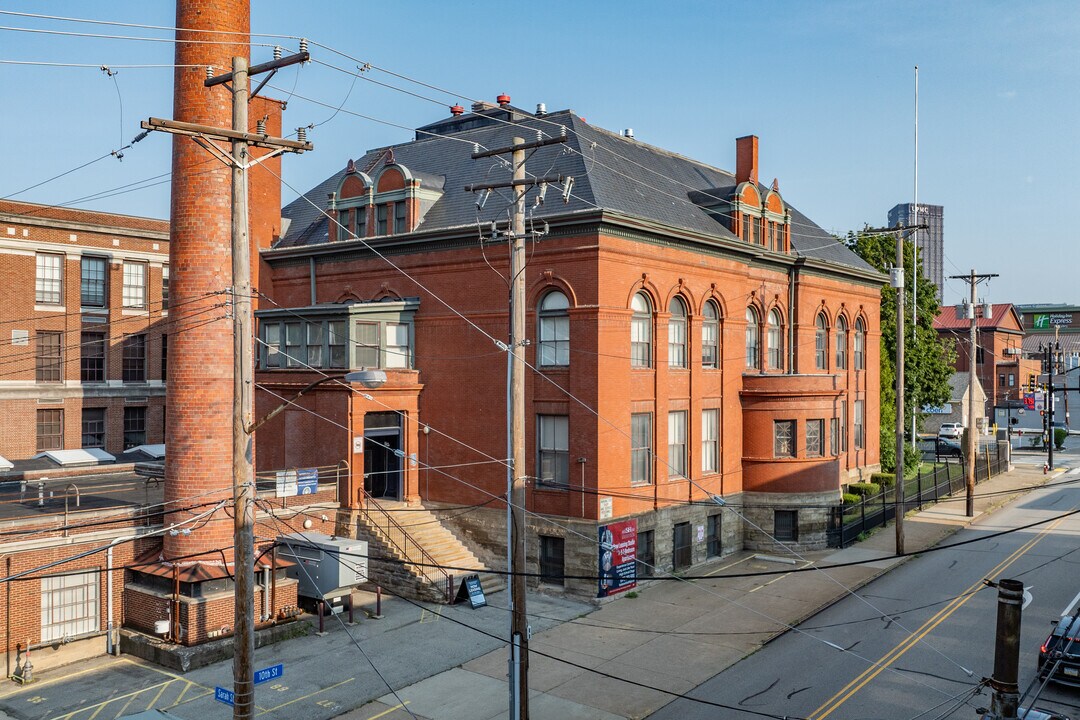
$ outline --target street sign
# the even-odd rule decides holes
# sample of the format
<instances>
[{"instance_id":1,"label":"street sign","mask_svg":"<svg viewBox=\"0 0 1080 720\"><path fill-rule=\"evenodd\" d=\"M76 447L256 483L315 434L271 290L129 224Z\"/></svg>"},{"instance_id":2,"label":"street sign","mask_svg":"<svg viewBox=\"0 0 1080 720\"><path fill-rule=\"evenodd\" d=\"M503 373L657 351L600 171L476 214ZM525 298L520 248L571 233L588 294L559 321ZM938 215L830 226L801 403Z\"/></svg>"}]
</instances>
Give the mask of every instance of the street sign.
<instances>
[{"instance_id":1,"label":"street sign","mask_svg":"<svg viewBox=\"0 0 1080 720\"><path fill-rule=\"evenodd\" d=\"M215 700L234 707L234 698L235 696L234 691L217 686L215 689Z\"/></svg>"},{"instance_id":2,"label":"street sign","mask_svg":"<svg viewBox=\"0 0 1080 720\"><path fill-rule=\"evenodd\" d=\"M282 677L283 673L283 664L278 664L263 669L257 670L254 675L254 684L258 685L265 682Z\"/></svg>"}]
</instances>

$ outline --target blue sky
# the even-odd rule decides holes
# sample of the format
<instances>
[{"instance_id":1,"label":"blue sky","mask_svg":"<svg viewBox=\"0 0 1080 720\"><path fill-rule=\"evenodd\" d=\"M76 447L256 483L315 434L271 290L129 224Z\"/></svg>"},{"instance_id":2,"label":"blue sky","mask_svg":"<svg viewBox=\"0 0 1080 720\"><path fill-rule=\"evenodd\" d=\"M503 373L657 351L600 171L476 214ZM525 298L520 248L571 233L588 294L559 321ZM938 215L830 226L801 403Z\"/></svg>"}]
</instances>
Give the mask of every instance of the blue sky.
<instances>
[{"instance_id":1,"label":"blue sky","mask_svg":"<svg viewBox=\"0 0 1080 720\"><path fill-rule=\"evenodd\" d=\"M1072 280L1080 261L1072 210L1080 193L1080 2L932 2L908 0L849 2L562 2L349 2L253 0L252 32L304 36L371 64L448 91L432 90L373 70L367 76L425 96L421 99L359 79L350 91L350 77L315 63L277 74L270 95L292 95L285 117L289 128L326 121L309 134L317 150L286 160L286 181L304 191L368 149L411 139L410 129L447 116L447 106L508 93L521 108L573 109L593 124L615 131L633 127L638 139L729 170L734 169L735 137L751 134L760 136L762 180L778 178L783 195L826 229L837 232L884 224L889 207L913 199L914 65L919 72L919 200L945 206L945 274L1000 273L981 293L992 302L1080 302L1080 291ZM170 117L172 69L122 69L110 79L96 65L171 64L172 44L0 31L0 60L90 63L96 68L53 68L0 64L0 127L6 146L0 169L0 198L107 154L132 138L146 116ZM169 172L169 141L159 133L126 151L122 162L110 157L15 197L33 202L64 203ZM172 26L173 2L64 2L5 0L2 10ZM166 218L169 186L163 183L95 200L76 202L76 206ZM0 26L171 38L168 32L0 16ZM351 60L313 46L314 58L355 70ZM946 286L945 302L956 302L967 286L952 280ZM378 122L328 110L298 96L377 118ZM252 62L269 59L270 49L256 47Z\"/></svg>"}]
</instances>

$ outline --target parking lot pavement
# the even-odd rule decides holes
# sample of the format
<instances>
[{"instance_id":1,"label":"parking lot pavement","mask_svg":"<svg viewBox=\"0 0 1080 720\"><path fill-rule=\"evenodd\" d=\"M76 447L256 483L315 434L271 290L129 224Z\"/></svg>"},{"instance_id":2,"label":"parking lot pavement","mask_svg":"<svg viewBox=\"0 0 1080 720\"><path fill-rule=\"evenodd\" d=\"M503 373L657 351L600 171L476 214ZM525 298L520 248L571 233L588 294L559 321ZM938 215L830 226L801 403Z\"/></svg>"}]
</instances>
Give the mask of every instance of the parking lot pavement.
<instances>
[{"instance_id":1,"label":"parking lot pavement","mask_svg":"<svg viewBox=\"0 0 1080 720\"><path fill-rule=\"evenodd\" d=\"M502 647L509 621L505 592L487 597L489 605L473 610L466 603L453 606L415 604L396 598L384 598L382 620L364 619L349 628L331 618L326 625L327 635L303 637L256 649L256 669L282 664L285 673L271 681L256 686L255 715L263 720L328 720L387 695L387 686L402 688ZM28 686L0 685L0 720L110 720L155 708L165 710L183 720L204 720L231 717L231 709L215 699L214 686L232 689L232 664L229 660L181 675L127 656L118 658L104 657L39 673L36 682ZM567 598L530 594L530 608L537 614L532 627L541 630L579 616L592 609L591 605ZM391 695L383 706L365 708L364 714L387 720L409 717Z\"/></svg>"}]
</instances>

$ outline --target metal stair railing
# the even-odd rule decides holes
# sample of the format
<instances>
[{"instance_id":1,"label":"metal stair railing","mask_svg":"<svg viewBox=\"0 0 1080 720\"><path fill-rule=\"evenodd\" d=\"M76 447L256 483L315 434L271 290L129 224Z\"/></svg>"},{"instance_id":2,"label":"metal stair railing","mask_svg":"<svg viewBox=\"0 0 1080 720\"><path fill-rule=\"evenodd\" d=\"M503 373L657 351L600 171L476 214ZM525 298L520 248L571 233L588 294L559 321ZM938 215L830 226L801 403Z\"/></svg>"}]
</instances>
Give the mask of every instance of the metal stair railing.
<instances>
[{"instance_id":1,"label":"metal stair railing","mask_svg":"<svg viewBox=\"0 0 1080 720\"><path fill-rule=\"evenodd\" d=\"M420 569L424 578L433 584L428 572L433 572L441 581L444 595L449 603L452 590L451 575L442 568L431 554L399 523L365 490L364 495L364 505L360 508L371 525L378 530L407 562L417 563L416 553L420 555L420 562L425 564ZM369 504L379 512L376 514L369 511Z\"/></svg>"}]
</instances>

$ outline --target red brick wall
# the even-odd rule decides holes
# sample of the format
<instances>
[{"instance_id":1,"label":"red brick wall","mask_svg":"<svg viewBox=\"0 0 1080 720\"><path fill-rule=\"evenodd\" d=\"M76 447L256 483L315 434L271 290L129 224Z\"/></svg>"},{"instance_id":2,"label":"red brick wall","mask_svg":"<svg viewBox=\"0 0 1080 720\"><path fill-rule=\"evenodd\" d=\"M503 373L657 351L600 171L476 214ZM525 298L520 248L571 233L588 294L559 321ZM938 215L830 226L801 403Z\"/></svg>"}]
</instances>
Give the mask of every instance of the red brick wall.
<instances>
[{"instance_id":1,"label":"red brick wall","mask_svg":"<svg viewBox=\"0 0 1080 720\"><path fill-rule=\"evenodd\" d=\"M103 634L107 627L107 557L104 551L39 571L34 570L92 548L109 545L109 537L95 537L68 542L56 537L60 533L51 533L56 540L49 546L23 551L12 551L0 562L5 576L33 571L23 579L18 579L5 583L0 593L0 637L5 648L11 650L18 644L34 646L41 642L41 576L92 570L98 570L99 630ZM137 555L148 550L157 540L149 538L130 542L118 543L113 549L113 620L118 628L123 616L122 605L124 566L130 564ZM124 530L117 530L117 536L124 534Z\"/></svg>"},{"instance_id":2,"label":"red brick wall","mask_svg":"<svg viewBox=\"0 0 1080 720\"><path fill-rule=\"evenodd\" d=\"M801 492L840 487L840 472L877 465L878 407L879 287L809 274L800 275L794 308L789 307L789 275L783 270L616 236L547 237L529 258L528 362L536 362L536 302L546 287L560 287L571 300L571 367L527 373L527 473L535 475L535 413L566 413L570 419L571 484L580 483L579 457L585 457L585 517L597 517L597 490L613 495L615 517L650 509L668 499L702 498L706 492L733 494L744 489L743 460L748 452L743 415L745 309L753 296L779 306L785 319L785 348L789 343L786 326L793 323L796 367L813 367L814 312L824 306L831 317L844 312L849 320L848 370L836 372L837 393L848 405L848 450L835 462L816 462L799 469ZM505 457L505 357L485 338L431 297L430 291L496 338L506 338L506 292L475 249L405 254L394 259L415 281L377 261L318 261L319 302L334 302L348 291L366 299L385 293L422 297L415 324L416 361L421 383L420 420L435 429L419 446L419 463L444 466ZM447 503L480 504L505 493L505 467L494 462L444 471L419 470L419 486L425 498ZM630 488L630 413L654 412L655 483L643 489ZM647 291L657 311L653 329L655 368L630 368L630 300L637 290ZM667 368L667 308L677 293L690 307L689 369ZM668 411L688 411L688 467L695 483L669 479L666 462ZM704 370L700 361L700 312L707 297L715 298L722 309L720 370ZM721 408L721 473L703 477L699 450L701 409ZM308 266L290 263L274 268L276 300L285 307L309 304ZM530 511L571 516L583 515L581 493L533 490L528 501ZM301 442L308 437L335 437L339 430L314 417L310 435L287 435L268 426L259 447ZM867 320L866 371L855 372L853 357L854 319L859 314ZM865 399L867 450L854 452L854 399ZM790 379L795 390L816 380Z\"/></svg>"},{"instance_id":3,"label":"red brick wall","mask_svg":"<svg viewBox=\"0 0 1080 720\"><path fill-rule=\"evenodd\" d=\"M175 359L168 377L169 404L165 496L167 501L200 495L206 498L231 496L231 404L233 393L233 340L231 323L217 322L199 326L196 320L231 284L231 211L230 172L187 137L173 136L173 148L170 258L174 279L174 316L179 322L193 322L170 347ZM174 119L218 127L231 127L231 95L224 87L204 88L205 66L213 66L217 74L231 70L233 56L247 56L250 49L234 33L220 38L236 44L175 43ZM176 27L246 33L249 28L248 0L192 0L177 4ZM232 522L222 511L196 534L165 537L165 555L171 557L231 546ZM178 39L208 39L208 34L179 32ZM169 516L167 523L182 519L178 516Z\"/></svg>"},{"instance_id":4,"label":"red brick wall","mask_svg":"<svg viewBox=\"0 0 1080 720\"><path fill-rule=\"evenodd\" d=\"M167 224L162 221L86 211L70 211L33 204L0 200L0 302L0 408L11 421L0 424L0 454L9 459L25 459L36 453L36 410L61 407L64 411L64 449L82 447L81 414L82 407L108 407L106 451L117 454L123 450L122 423L124 398L146 398L129 404L147 407L147 443L162 442L164 396L160 358L162 334L173 334L168 312L162 312L162 265L168 258ZM59 305L35 304L36 251L62 255L62 299ZM106 382L80 385L81 331L103 332L107 337ZM106 258L106 306L81 312L80 271L82 255ZM35 364L38 331L61 332L62 382L36 383ZM122 377L122 342L130 334L146 335L146 382L117 386ZM146 262L146 309L123 308L123 261ZM12 345L12 330L27 331L27 345Z\"/></svg>"}]
</instances>

